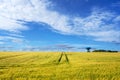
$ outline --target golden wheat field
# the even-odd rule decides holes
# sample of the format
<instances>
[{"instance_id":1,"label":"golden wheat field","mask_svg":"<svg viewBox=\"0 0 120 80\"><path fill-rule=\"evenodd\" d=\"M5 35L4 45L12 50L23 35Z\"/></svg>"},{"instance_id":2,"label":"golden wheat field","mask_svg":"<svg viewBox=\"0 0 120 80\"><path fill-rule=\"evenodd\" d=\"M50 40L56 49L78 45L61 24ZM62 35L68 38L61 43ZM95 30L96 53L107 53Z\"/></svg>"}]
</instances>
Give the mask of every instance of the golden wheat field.
<instances>
[{"instance_id":1,"label":"golden wheat field","mask_svg":"<svg viewBox=\"0 0 120 80\"><path fill-rule=\"evenodd\" d=\"M69 62L66 62L66 60L65 55L63 55L61 60L58 64L58 61L61 55L61 52L0 52L0 80L120 80L120 53L97 53L89 52L91 53L79 52L66 52Z\"/></svg>"}]
</instances>

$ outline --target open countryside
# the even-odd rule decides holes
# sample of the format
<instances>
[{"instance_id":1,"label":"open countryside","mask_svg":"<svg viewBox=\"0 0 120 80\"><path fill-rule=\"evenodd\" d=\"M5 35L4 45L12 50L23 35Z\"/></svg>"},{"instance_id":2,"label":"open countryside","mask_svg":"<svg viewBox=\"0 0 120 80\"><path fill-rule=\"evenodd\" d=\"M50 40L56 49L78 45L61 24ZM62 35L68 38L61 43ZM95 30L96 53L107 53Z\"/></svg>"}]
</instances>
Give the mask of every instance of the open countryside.
<instances>
[{"instance_id":1,"label":"open countryside","mask_svg":"<svg viewBox=\"0 0 120 80\"><path fill-rule=\"evenodd\" d=\"M120 80L120 0L0 0L0 80Z\"/></svg>"},{"instance_id":2,"label":"open countryside","mask_svg":"<svg viewBox=\"0 0 120 80\"><path fill-rule=\"evenodd\" d=\"M61 52L0 52L0 80L120 80L120 55L119 51L118 53L98 52L89 52L91 53L83 52L66 52L69 62L67 62L65 56L63 55L61 60L59 63L58 61L61 55Z\"/></svg>"}]
</instances>

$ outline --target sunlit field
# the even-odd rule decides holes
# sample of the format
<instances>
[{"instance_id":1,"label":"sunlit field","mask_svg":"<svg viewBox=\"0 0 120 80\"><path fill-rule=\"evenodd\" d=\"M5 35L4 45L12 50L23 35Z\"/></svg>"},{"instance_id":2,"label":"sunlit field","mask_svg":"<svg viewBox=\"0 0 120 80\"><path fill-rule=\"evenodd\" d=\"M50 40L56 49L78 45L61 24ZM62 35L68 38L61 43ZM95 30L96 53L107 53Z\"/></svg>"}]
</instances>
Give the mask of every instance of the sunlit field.
<instances>
[{"instance_id":1,"label":"sunlit field","mask_svg":"<svg viewBox=\"0 0 120 80\"><path fill-rule=\"evenodd\" d=\"M0 80L120 80L120 53L91 53L93 52L88 53L82 52L84 53L78 52L68 52L66 53L69 60L69 62L66 62L66 60L65 55L63 55L61 60L58 64L58 61L61 55L61 52L0 52Z\"/></svg>"}]
</instances>

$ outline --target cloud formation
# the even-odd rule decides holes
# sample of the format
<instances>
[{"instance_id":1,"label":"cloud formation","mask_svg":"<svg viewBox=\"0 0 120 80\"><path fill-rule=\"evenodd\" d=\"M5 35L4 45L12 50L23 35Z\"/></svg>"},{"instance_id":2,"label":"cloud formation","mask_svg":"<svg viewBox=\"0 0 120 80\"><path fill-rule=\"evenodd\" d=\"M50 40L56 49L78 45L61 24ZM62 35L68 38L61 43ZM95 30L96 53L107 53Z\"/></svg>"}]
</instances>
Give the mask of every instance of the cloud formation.
<instances>
[{"instance_id":1,"label":"cloud formation","mask_svg":"<svg viewBox=\"0 0 120 80\"><path fill-rule=\"evenodd\" d=\"M108 11L102 11L98 9L94 9L92 10L90 15L86 17L82 18L83 17L70 17L59 13L59 12L51 10L50 8L53 6L50 6L54 4L48 0L0 0L0 30L3 30L11 32L19 32L24 30L28 30L30 27L26 25L24 25L26 21L27 22L31 22L44 23L50 26L52 30L63 34L76 35L82 35L89 36L93 39L97 41L116 42L120 42L120 28L119 23L120 19L119 16L120 16Z\"/></svg>"}]
</instances>

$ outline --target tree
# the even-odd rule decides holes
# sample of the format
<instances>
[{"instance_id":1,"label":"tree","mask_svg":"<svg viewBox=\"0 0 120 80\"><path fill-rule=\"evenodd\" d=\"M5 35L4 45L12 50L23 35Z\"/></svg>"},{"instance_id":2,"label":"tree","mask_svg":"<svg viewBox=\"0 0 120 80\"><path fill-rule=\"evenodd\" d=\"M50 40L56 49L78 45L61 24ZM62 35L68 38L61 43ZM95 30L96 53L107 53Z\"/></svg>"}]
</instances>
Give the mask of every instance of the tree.
<instances>
[{"instance_id":1,"label":"tree","mask_svg":"<svg viewBox=\"0 0 120 80\"><path fill-rule=\"evenodd\" d=\"M91 52L89 51L93 48L90 47L86 47L87 52Z\"/></svg>"}]
</instances>

